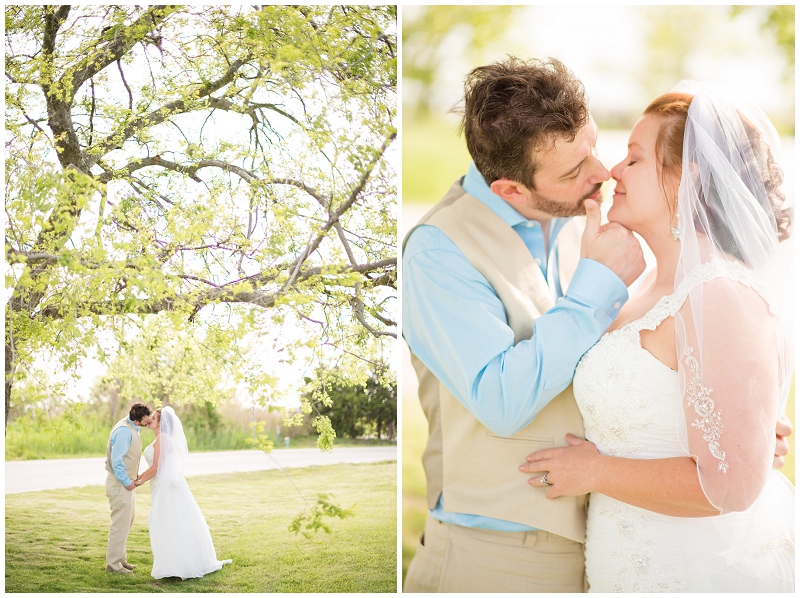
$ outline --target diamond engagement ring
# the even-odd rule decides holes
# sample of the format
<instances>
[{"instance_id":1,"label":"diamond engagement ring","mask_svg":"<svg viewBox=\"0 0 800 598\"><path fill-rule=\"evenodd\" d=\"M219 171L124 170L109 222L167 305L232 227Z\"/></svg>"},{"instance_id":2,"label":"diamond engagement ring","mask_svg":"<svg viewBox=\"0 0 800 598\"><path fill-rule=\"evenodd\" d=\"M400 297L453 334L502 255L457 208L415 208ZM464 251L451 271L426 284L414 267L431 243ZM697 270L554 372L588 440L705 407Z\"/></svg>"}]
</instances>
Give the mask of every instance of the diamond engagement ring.
<instances>
[{"instance_id":1,"label":"diamond engagement ring","mask_svg":"<svg viewBox=\"0 0 800 598\"><path fill-rule=\"evenodd\" d=\"M545 473L540 479L541 484L548 486L552 484L547 480L547 473Z\"/></svg>"}]
</instances>

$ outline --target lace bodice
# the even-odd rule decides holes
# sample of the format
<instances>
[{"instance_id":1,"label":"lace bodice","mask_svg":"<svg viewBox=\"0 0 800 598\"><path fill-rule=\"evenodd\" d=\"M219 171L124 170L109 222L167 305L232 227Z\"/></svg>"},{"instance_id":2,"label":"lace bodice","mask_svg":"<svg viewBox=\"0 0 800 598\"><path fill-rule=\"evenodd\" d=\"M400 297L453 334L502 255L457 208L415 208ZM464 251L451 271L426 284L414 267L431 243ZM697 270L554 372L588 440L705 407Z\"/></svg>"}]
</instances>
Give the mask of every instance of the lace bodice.
<instances>
[{"instance_id":1,"label":"lace bodice","mask_svg":"<svg viewBox=\"0 0 800 598\"><path fill-rule=\"evenodd\" d=\"M674 432L664 427L682 422L683 414L679 398L679 374L659 361L641 346L638 328L630 325L607 334L583 357L576 370L573 385L574 394L584 420L586 438L594 443L602 454L626 457L659 458L684 454ZM674 443L666 439L676 437Z\"/></svg>"},{"instance_id":2,"label":"lace bodice","mask_svg":"<svg viewBox=\"0 0 800 598\"><path fill-rule=\"evenodd\" d=\"M675 316L694 287L720 277L728 278L754 289L772 309L769 299L745 267L738 263L715 260L693 270L671 295L662 297L644 316L614 331L605 334L596 345L586 353L576 368L573 387L576 399L583 416L587 439L595 443L600 453L618 456L644 458L659 458L688 455L679 440L686 433L680 433L679 427L685 428L685 418L680 399L679 373L671 369L642 347L639 332L643 330L655 330L666 318ZM714 403L709 397L710 389L703 388L700 380L695 380L688 390L697 389L698 395L688 400L703 400L702 411L714 416ZM709 440L710 450L719 450L716 440ZM698 419L696 424L710 426L708 422ZM691 358L691 351L681 358Z\"/></svg>"}]
</instances>

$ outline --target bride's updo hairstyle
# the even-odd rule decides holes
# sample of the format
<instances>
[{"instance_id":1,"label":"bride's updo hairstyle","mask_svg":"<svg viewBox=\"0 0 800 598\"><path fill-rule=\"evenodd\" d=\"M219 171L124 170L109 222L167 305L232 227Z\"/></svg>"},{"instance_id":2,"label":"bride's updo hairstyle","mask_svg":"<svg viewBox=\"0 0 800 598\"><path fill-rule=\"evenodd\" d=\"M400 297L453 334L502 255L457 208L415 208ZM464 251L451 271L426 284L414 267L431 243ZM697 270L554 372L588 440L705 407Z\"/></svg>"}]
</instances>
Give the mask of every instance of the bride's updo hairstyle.
<instances>
[{"instance_id":1,"label":"bride's updo hairstyle","mask_svg":"<svg viewBox=\"0 0 800 598\"><path fill-rule=\"evenodd\" d=\"M643 115L657 115L661 122L656 138L655 151L656 159L659 165L662 190L667 198L676 198L681 175L685 128L689 109L693 96L689 94L672 92L660 96L647 107ZM775 159L770 147L764 142L758 129L742 115L741 121L752 150L744 152L760 175L770 205L761 205L767 214L771 213L775 221L779 242L790 237L791 219L791 209L786 206L786 198L780 188L783 181L783 174ZM711 226L723 226L720 219L713 218L716 212L714 202L710 203L708 198L703 198L707 208ZM734 243L723 249L739 259L743 258ZM717 228L715 237L720 238L730 237ZM670 213L674 215L677 205L670 201ZM755 181L743 180L747 186L759 183ZM761 197L760 193L754 193L754 197Z\"/></svg>"},{"instance_id":2,"label":"bride's updo hairstyle","mask_svg":"<svg viewBox=\"0 0 800 598\"><path fill-rule=\"evenodd\" d=\"M677 192L681 174L684 134L689 106L692 99L692 95L681 93L668 93L657 98L644 110L644 115L654 115L659 117L660 123L656 138L655 149L655 157L660 170L659 174L660 180L665 197L672 199L677 197ZM676 203L670 202L670 212L673 217L677 207Z\"/></svg>"}]
</instances>

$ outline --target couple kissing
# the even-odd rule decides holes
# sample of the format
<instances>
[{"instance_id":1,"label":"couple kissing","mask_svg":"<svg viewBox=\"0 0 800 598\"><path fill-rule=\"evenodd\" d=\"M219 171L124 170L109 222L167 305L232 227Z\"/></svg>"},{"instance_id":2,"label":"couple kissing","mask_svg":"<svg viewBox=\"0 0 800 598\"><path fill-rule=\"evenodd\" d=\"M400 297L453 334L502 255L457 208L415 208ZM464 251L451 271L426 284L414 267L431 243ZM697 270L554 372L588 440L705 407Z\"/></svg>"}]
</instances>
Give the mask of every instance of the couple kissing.
<instances>
[{"instance_id":1,"label":"couple kissing","mask_svg":"<svg viewBox=\"0 0 800 598\"><path fill-rule=\"evenodd\" d=\"M112 428L107 447L106 468L108 475L106 481L106 495L109 501L111 513L106 560L106 572L131 575L137 565L128 562L126 544L134 521L136 488L147 482L151 484L151 509L147 518L153 559L152 578L159 579L167 577L196 578L218 570L231 560L221 561L217 560L212 538L204 517L184 477L188 454L188 447L181 422L171 405L152 411L144 403L135 403L127 416ZM155 439L143 452L139 429L144 426L151 429L156 435ZM139 475L142 453L149 468Z\"/></svg>"},{"instance_id":2,"label":"couple kissing","mask_svg":"<svg viewBox=\"0 0 800 598\"><path fill-rule=\"evenodd\" d=\"M791 427L784 415L794 362L791 205L783 194L779 136L762 110L715 83L685 82L651 102L631 131L626 156L609 171L596 156L597 127L590 115L582 83L559 61L509 59L473 70L466 78L462 127L473 164L407 236L403 248L403 331L419 381L420 401L430 427L424 458L429 516L403 586L406 592L634 592L677 591L753 592L794 591L794 487L772 466L781 464ZM611 178L616 182L607 224L600 222L601 183ZM656 265L629 297L628 289L646 270L636 232L656 257Z\"/></svg>"}]
</instances>

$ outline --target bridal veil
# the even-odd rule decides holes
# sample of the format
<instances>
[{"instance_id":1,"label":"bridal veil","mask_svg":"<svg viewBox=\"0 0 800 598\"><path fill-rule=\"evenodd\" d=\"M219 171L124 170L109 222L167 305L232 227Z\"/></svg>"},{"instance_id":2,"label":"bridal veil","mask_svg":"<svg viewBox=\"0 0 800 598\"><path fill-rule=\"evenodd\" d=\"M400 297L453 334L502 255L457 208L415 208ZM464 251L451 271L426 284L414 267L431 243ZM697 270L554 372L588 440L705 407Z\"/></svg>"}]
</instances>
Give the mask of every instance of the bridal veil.
<instances>
[{"instance_id":1,"label":"bridal veil","mask_svg":"<svg viewBox=\"0 0 800 598\"><path fill-rule=\"evenodd\" d=\"M683 444L696 461L699 478L707 499L724 514L738 512L741 522L734 536L710 534L704 541L716 545L718 558L752 576L774 575L775 561L763 558L766 553L783 550L787 555L787 570L778 573L789 579L788 555L794 560L794 521L784 521L786 508L766 502L794 500L790 485L776 493L763 491L768 484L780 484L771 468L774 451L776 422L785 409L794 365L794 295L791 202L784 193L780 159L780 141L774 126L759 108L715 83L682 82L672 91L692 95L684 134L682 167L677 206L680 256L674 287L688 297L675 318L676 341L686 423Z\"/></svg>"},{"instance_id":2,"label":"bridal veil","mask_svg":"<svg viewBox=\"0 0 800 598\"><path fill-rule=\"evenodd\" d=\"M174 410L170 405L162 409L161 413L159 442L160 444L157 475L160 484L173 484L184 476L188 454L188 447L182 424Z\"/></svg>"}]
</instances>

